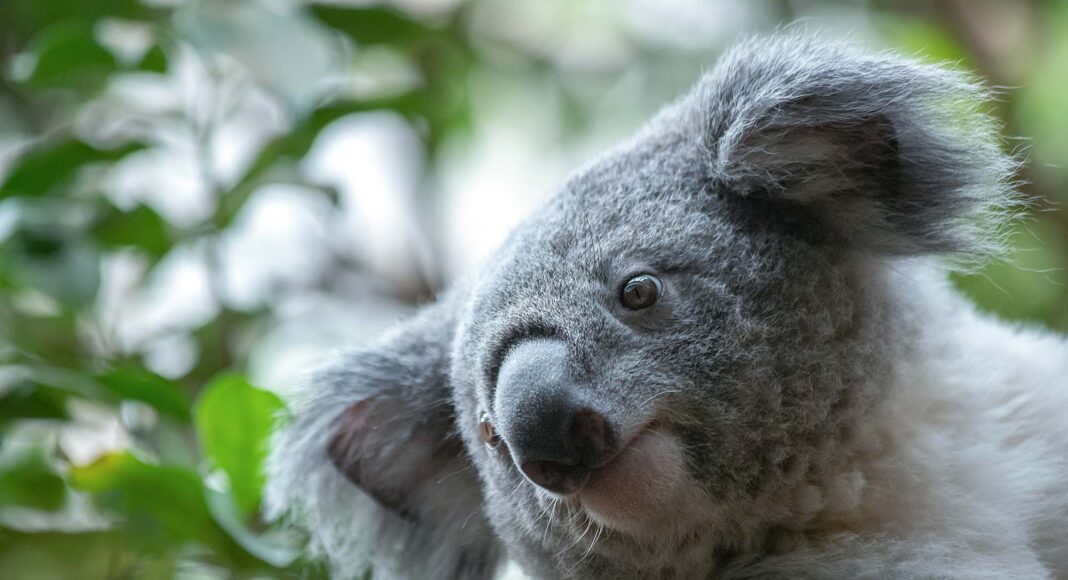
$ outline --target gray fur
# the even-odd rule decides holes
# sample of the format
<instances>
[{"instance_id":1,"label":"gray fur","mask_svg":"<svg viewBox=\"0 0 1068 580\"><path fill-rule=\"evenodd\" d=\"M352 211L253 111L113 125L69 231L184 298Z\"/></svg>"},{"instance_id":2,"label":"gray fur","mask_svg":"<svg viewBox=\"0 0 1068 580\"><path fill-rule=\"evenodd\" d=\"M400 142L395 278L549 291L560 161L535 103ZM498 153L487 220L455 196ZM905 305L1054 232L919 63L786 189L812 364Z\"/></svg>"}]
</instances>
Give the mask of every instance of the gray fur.
<instances>
[{"instance_id":1,"label":"gray fur","mask_svg":"<svg viewBox=\"0 0 1068 580\"><path fill-rule=\"evenodd\" d=\"M580 169L554 198L521 226L482 270L374 346L343 357L317 374L274 443L268 497L272 515L288 514L310 532L314 549L329 558L338 577L356 577L368 561L387 577L435 578L490 577L506 552L534 576L588 578L800 577L804 569L819 577L907 576L910 563L946 561L960 567L961 543L917 541L890 535L829 540L825 548L789 552L801 524L789 496L807 484L832 477L859 445L864 425L889 396L899 361L923 358L915 339L928 321L918 319L890 281L894 271L927 254L978 254L990 250L999 211L1011 205L1013 160L1000 150L992 121L977 110L988 94L962 73L888 54L870 55L808 37L785 35L738 45L688 94L661 112L640 134ZM567 344L567 376L625 433L656 417L684 448L688 501L682 514L657 534L632 534L599 526L571 501L554 499L523 478L503 447L490 450L478 438L479 416L510 402L495 401L497 373L512 346L536 337ZM341 474L325 452L346 409L362 400L374 400L371 413L388 414L350 450L366 495ZM632 274L659 274L666 288L663 298L649 310L627 311L618 304L619 288Z\"/></svg>"},{"instance_id":2,"label":"gray fur","mask_svg":"<svg viewBox=\"0 0 1068 580\"><path fill-rule=\"evenodd\" d=\"M482 502L478 481L454 431L454 414L446 381L448 351L454 329L457 293L432 306L367 349L346 353L317 371L308 381L304 399L292 404L293 416L275 435L266 501L269 517L290 516L311 531L311 552L329 557L335 576L355 579L372 569L376 578L485 577L496 569L500 548L479 511ZM381 421L358 449L353 449L354 460L365 461L373 472L374 497L354 486L326 455L342 412L363 400L372 401L372 409L381 409Z\"/></svg>"},{"instance_id":3,"label":"gray fur","mask_svg":"<svg viewBox=\"0 0 1068 580\"><path fill-rule=\"evenodd\" d=\"M784 37L776 41L751 43L734 50L697 89L707 108L705 136L713 166L712 175L729 189L743 195L766 195L799 202L820 215L833 234L857 245L894 254L939 253L987 249L996 236L984 228L1014 197L1011 190L1014 161L1001 153L994 121L979 111L990 94L965 73L888 54L862 55L849 45L821 43L813 38Z\"/></svg>"}]
</instances>

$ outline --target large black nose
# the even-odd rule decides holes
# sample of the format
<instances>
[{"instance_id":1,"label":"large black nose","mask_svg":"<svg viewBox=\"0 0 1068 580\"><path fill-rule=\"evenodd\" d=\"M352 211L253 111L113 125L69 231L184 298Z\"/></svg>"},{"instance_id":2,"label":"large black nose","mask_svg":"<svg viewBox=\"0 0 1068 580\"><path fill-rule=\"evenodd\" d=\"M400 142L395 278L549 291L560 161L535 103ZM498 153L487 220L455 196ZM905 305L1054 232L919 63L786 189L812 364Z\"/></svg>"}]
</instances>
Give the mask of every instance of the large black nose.
<instances>
[{"instance_id":1,"label":"large black nose","mask_svg":"<svg viewBox=\"0 0 1068 580\"><path fill-rule=\"evenodd\" d=\"M516 464L530 481L550 491L565 495L577 492L585 485L591 470L613 455L615 446L615 435L607 419L595 409L595 405L585 399L589 390L576 385L569 372L569 356L566 342L554 339L530 339L513 348L503 363L499 373L494 407L498 428Z\"/></svg>"}]
</instances>

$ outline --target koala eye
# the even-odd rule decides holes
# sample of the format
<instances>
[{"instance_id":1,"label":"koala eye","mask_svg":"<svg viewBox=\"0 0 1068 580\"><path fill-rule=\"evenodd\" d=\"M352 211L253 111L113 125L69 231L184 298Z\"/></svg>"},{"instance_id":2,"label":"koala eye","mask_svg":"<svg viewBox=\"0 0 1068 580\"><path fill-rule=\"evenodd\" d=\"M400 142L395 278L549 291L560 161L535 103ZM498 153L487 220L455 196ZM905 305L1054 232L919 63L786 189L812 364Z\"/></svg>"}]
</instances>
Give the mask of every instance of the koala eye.
<instances>
[{"instance_id":1,"label":"koala eye","mask_svg":"<svg viewBox=\"0 0 1068 580\"><path fill-rule=\"evenodd\" d=\"M653 275L643 274L630 279L621 290L620 300L624 307L631 310L640 310L650 307L656 303L662 292L662 283Z\"/></svg>"},{"instance_id":2,"label":"koala eye","mask_svg":"<svg viewBox=\"0 0 1068 580\"><path fill-rule=\"evenodd\" d=\"M483 411L480 415L479 420L479 434L480 438L489 448L494 449L500 445L501 438L497 433L486 412Z\"/></svg>"}]
</instances>

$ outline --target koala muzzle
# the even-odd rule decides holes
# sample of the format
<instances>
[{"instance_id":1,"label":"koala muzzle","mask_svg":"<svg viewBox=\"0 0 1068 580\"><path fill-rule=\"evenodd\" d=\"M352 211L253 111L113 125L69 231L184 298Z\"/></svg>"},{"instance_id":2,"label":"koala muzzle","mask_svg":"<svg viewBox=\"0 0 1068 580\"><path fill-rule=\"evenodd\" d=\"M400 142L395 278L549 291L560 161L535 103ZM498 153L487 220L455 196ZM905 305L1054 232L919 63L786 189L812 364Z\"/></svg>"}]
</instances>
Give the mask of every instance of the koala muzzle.
<instances>
[{"instance_id":1,"label":"koala muzzle","mask_svg":"<svg viewBox=\"0 0 1068 580\"><path fill-rule=\"evenodd\" d=\"M498 379L494 408L498 429L519 469L533 483L549 491L563 495L570 495L581 490L589 478L592 469L610 460L617 452L616 435L607 418L585 399L588 389L572 380L569 370L570 357L566 343L556 339L530 339L513 348L502 364Z\"/></svg>"}]
</instances>

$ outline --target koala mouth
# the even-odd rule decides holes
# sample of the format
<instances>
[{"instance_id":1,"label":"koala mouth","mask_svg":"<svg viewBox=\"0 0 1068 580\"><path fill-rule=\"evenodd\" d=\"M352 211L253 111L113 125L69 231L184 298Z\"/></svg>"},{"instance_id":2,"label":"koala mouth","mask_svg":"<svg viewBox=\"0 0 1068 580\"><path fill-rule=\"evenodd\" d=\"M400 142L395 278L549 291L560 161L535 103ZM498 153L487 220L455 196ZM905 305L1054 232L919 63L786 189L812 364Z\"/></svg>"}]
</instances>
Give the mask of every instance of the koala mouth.
<instances>
[{"instance_id":1,"label":"koala mouth","mask_svg":"<svg viewBox=\"0 0 1068 580\"><path fill-rule=\"evenodd\" d=\"M618 454L606 463L592 470L589 479L575 497L592 519L604 526L628 533L646 533L659 522L675 518L672 513L680 509L679 500L685 489L684 455L682 446L677 437L660 428L654 423L642 429L624 445Z\"/></svg>"},{"instance_id":2,"label":"koala mouth","mask_svg":"<svg viewBox=\"0 0 1068 580\"><path fill-rule=\"evenodd\" d=\"M571 371L573 350L566 341L556 338L523 339L507 349L496 379L492 408L483 410L479 424L479 438L492 448L507 450L507 456L526 480L553 500L566 499L569 505L582 504L598 522L613 528L640 528L643 522L654 520L660 512L679 509L670 505L683 478L684 468L682 444L657 413L649 413L627 426L617 417L586 398L587 387L575 381Z\"/></svg>"}]
</instances>

